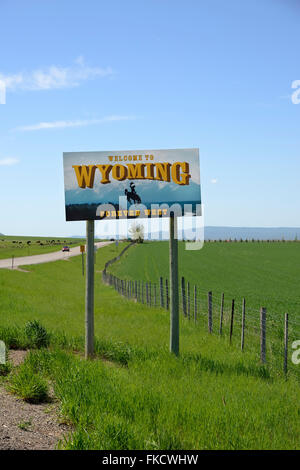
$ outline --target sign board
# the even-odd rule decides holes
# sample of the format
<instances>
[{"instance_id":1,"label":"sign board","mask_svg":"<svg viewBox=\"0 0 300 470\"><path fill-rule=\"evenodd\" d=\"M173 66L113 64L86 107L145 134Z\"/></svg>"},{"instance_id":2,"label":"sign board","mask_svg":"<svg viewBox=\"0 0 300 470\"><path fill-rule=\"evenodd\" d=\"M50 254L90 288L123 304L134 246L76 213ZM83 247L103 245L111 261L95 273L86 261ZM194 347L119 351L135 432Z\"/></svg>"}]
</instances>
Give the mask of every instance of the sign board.
<instances>
[{"instance_id":1,"label":"sign board","mask_svg":"<svg viewBox=\"0 0 300 470\"><path fill-rule=\"evenodd\" d=\"M85 245L80 245L80 252L83 253L85 252Z\"/></svg>"},{"instance_id":2,"label":"sign board","mask_svg":"<svg viewBox=\"0 0 300 470\"><path fill-rule=\"evenodd\" d=\"M64 169L66 221L85 220L95 220L124 218L169 216L169 208L175 205L182 209L182 215L187 212L191 215L196 214L196 206L201 204L199 149L178 149L172 150L101 151L97 152L67 152L63 154Z\"/></svg>"}]
</instances>

